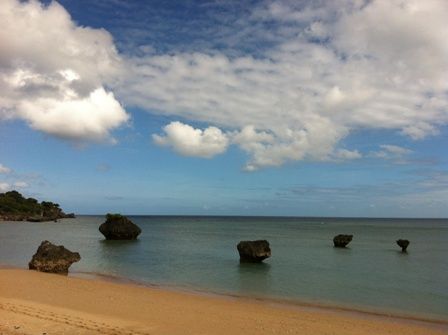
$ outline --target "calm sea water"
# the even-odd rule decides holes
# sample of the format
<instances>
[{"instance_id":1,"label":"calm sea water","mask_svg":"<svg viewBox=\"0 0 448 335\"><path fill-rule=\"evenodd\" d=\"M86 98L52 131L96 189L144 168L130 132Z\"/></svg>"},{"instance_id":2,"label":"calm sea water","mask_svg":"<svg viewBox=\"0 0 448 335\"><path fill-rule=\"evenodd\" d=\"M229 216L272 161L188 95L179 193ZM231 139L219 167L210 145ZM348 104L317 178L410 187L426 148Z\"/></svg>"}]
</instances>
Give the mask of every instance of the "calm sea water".
<instances>
[{"instance_id":1,"label":"calm sea water","mask_svg":"<svg viewBox=\"0 0 448 335\"><path fill-rule=\"evenodd\" d=\"M280 299L306 303L332 305L374 311L448 320L448 220L291 218L191 217L129 217L144 230L138 240L129 242L105 241L97 228L105 220L101 216L81 216L54 223L0 223L0 264L25 267L42 240L49 240L81 253L82 260L71 267L71 272L91 272L118 276L146 283L219 293ZM236 246L239 241L247 239L268 239L271 245L272 256L262 264L240 264ZM348 249L337 249L332 247L332 237L340 233L354 234L354 238ZM411 241L408 254L402 254L394 241L399 238L405 238Z\"/></svg>"}]
</instances>

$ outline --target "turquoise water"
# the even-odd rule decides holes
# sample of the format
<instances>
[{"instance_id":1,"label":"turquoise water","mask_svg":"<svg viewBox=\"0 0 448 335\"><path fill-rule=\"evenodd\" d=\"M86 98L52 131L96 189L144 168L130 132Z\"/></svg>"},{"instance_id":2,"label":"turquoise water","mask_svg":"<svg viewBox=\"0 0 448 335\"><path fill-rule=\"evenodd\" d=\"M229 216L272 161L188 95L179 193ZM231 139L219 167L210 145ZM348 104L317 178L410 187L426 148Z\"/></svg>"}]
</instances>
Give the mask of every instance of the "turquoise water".
<instances>
[{"instance_id":1,"label":"turquoise water","mask_svg":"<svg viewBox=\"0 0 448 335\"><path fill-rule=\"evenodd\" d=\"M129 242L105 241L97 228L105 220L98 216L81 216L76 219L68 219L55 223L0 223L0 264L25 267L42 240L47 240L64 245L71 250L80 252L82 260L71 267L71 272L90 272L118 276L146 283L219 293L289 300L295 302L338 306L378 312L448 320L448 220L370 219L201 217L129 217L144 230L138 240ZM268 239L271 245L272 256L262 264L240 264L236 246L239 241L247 239ZM332 237L340 233L354 234L354 238L347 249L337 249L332 247ZM411 241L408 254L402 254L394 241L399 238L405 238Z\"/></svg>"}]
</instances>

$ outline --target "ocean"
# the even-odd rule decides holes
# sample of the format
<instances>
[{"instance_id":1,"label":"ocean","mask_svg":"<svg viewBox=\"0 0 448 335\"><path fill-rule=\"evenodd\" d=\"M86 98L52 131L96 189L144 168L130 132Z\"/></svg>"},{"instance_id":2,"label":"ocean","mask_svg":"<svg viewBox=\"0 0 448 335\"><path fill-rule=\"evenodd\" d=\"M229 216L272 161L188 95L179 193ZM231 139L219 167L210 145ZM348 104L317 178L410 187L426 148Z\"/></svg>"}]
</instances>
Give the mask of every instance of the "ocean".
<instances>
[{"instance_id":1,"label":"ocean","mask_svg":"<svg viewBox=\"0 0 448 335\"><path fill-rule=\"evenodd\" d=\"M80 216L76 218L44 223L10 222L0 223L0 265L25 268L42 240L48 240L81 254L81 261L72 265L69 272L81 275L106 275L146 284L170 288L273 300L291 303L342 308L385 314L448 321L448 219L394 219L326 218L148 216L128 216L143 229L137 241L106 241L97 229L104 220L103 216ZM267 239L271 244L272 256L260 264L240 264L236 246L239 240ZM333 248L332 237L338 234L354 234L353 240L346 249ZM394 241L400 238L411 240L408 252L404 255Z\"/></svg>"}]
</instances>

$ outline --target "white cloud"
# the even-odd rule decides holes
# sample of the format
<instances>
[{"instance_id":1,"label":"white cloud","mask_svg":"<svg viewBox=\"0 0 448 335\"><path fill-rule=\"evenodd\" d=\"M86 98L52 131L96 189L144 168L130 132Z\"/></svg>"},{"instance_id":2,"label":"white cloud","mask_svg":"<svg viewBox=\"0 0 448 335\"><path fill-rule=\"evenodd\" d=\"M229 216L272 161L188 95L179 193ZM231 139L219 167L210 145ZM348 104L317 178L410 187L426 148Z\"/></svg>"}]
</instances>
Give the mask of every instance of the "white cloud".
<instances>
[{"instance_id":1,"label":"white cloud","mask_svg":"<svg viewBox=\"0 0 448 335\"><path fill-rule=\"evenodd\" d=\"M334 152L334 145L345 132L345 130L333 128L323 120L312 120L315 122L310 122L305 124L303 129L298 130L293 128L276 129L270 132L256 130L253 126L246 126L239 132L233 134L233 142L250 155L250 159L244 168L247 171L254 171L267 166L275 167L279 166L291 160L300 160L304 159L315 160L352 159L345 155L345 157L338 152Z\"/></svg>"},{"instance_id":2,"label":"white cloud","mask_svg":"<svg viewBox=\"0 0 448 335\"><path fill-rule=\"evenodd\" d=\"M446 23L448 11L448 3L444 0L428 0L424 1L414 0L403 1L399 0L383 1L376 0L369 3L361 9L346 10L337 24L334 38L336 46L343 52L350 51L351 55L374 57L376 63L381 64L385 70L390 71L389 80L402 82L406 85L417 88L422 84L438 89L446 89L447 81L444 75L448 69L446 55L448 50L445 37L448 31Z\"/></svg>"},{"instance_id":3,"label":"white cloud","mask_svg":"<svg viewBox=\"0 0 448 335\"><path fill-rule=\"evenodd\" d=\"M391 145L385 144L384 145L380 145L380 148L389 153L397 155L406 155L412 153L412 150L395 145Z\"/></svg>"},{"instance_id":4,"label":"white cloud","mask_svg":"<svg viewBox=\"0 0 448 335\"><path fill-rule=\"evenodd\" d=\"M250 151L252 146L257 145L261 143L265 143L267 144L275 142L275 139L273 134L263 131L257 131L253 125L248 125L243 128L240 132L236 133L233 137L233 143L238 144L244 149Z\"/></svg>"},{"instance_id":5,"label":"white cloud","mask_svg":"<svg viewBox=\"0 0 448 335\"><path fill-rule=\"evenodd\" d=\"M16 118L25 120L32 128L60 137L77 140L111 140L110 131L120 126L128 120L128 116L112 93L106 91L105 85L113 82L122 70L121 63L110 34L104 30L77 26L63 7L54 1L46 7L37 1L22 2L15 0L3 0L0 5L0 21L3 25L0 34L0 119Z\"/></svg>"},{"instance_id":6,"label":"white cloud","mask_svg":"<svg viewBox=\"0 0 448 335\"><path fill-rule=\"evenodd\" d=\"M23 181L17 181L13 183L14 187L19 188L27 188L29 186L27 182Z\"/></svg>"},{"instance_id":7,"label":"white cloud","mask_svg":"<svg viewBox=\"0 0 448 335\"><path fill-rule=\"evenodd\" d=\"M216 34L217 44L228 44L218 50L202 50L202 43L192 43L187 52L171 51L164 53L147 43L130 57L120 56L116 50L111 35L104 30L77 26L63 8L55 2L45 8L36 1L3 0L0 6L0 93L0 118L21 118L33 128L62 138L96 140L110 139L112 130L127 122L128 116L117 99L131 106L137 106L150 112L211 125L203 131L177 122L165 126L163 135L154 135L154 141L183 155L209 158L225 151L229 144L237 145L249 155L246 170L254 170L267 166L279 166L289 161L349 159L359 158L359 151L338 148L340 141L354 130L371 129L386 129L398 132L414 140L437 134L439 127L448 123L448 45L445 40L448 35L448 2L443 0L416 0L364 1L348 0L297 2L277 1L263 2L248 16L236 20L236 33ZM259 51L244 55L243 49L231 50L242 45L248 36L269 38L258 43ZM381 152L391 155L390 151L382 147Z\"/></svg>"},{"instance_id":8,"label":"white cloud","mask_svg":"<svg viewBox=\"0 0 448 335\"><path fill-rule=\"evenodd\" d=\"M358 159L362 157L362 154L357 150L338 149L334 154L334 159L349 160Z\"/></svg>"},{"instance_id":9,"label":"white cloud","mask_svg":"<svg viewBox=\"0 0 448 335\"><path fill-rule=\"evenodd\" d=\"M32 102L28 101L24 101L18 104L17 110L18 114L26 120L32 128L62 138L75 139L103 140L109 138L109 130L117 127L127 121L128 117L123 111L121 106L115 99L113 93L107 93L103 88L99 88L90 93L89 96L82 98L74 98L59 100L44 98L38 98Z\"/></svg>"},{"instance_id":10,"label":"white cloud","mask_svg":"<svg viewBox=\"0 0 448 335\"><path fill-rule=\"evenodd\" d=\"M0 182L0 192L5 192L10 190L10 184L4 182Z\"/></svg>"},{"instance_id":11,"label":"white cloud","mask_svg":"<svg viewBox=\"0 0 448 335\"><path fill-rule=\"evenodd\" d=\"M400 146L387 144L380 145L381 150L377 151L374 151L369 154L370 157L394 160L399 163L404 162L406 162L402 159L413 152L412 150Z\"/></svg>"},{"instance_id":12,"label":"white cloud","mask_svg":"<svg viewBox=\"0 0 448 335\"><path fill-rule=\"evenodd\" d=\"M176 152L182 155L209 158L226 151L230 144L237 145L251 157L244 168L247 171L254 171L264 167L272 167L279 166L292 159L299 160L307 157L313 160L347 160L360 158L361 154L357 151L352 151L344 149L333 150L334 137L339 136L337 131L333 131L329 128L322 127L323 134L315 136L311 127L304 130L298 131L288 128L276 132L258 131L253 125L246 126L240 131L230 131L225 133L216 127L210 127L203 130L194 128L189 125L179 122L172 122L164 128L164 135L153 134L153 139L157 145L170 147ZM312 153L310 147L316 148Z\"/></svg>"},{"instance_id":13,"label":"white cloud","mask_svg":"<svg viewBox=\"0 0 448 335\"><path fill-rule=\"evenodd\" d=\"M317 2L301 8L278 2L271 3L262 10L255 11L247 26L267 20L288 28L276 34L273 45L262 49L258 55L234 56L219 51L160 54L151 53L143 57L128 59L129 73L116 88L128 105L135 105L157 113L212 124L230 133L241 133L232 140L250 155L246 169L252 170L267 166L277 166L293 160L324 160L337 157L348 159L358 158L360 152L339 150L338 143L353 130L374 128L394 130L414 140L437 134L437 127L448 123L448 46L444 38L448 35L448 2L432 0L423 2L415 0L404 2L400 0L363 2L341 0L332 2Z\"/></svg>"},{"instance_id":14,"label":"white cloud","mask_svg":"<svg viewBox=\"0 0 448 335\"><path fill-rule=\"evenodd\" d=\"M424 122L418 122L414 124L403 128L402 131L403 134L406 135L415 140L419 140L424 138L429 135L436 135L439 133L437 129L432 125Z\"/></svg>"},{"instance_id":15,"label":"white cloud","mask_svg":"<svg viewBox=\"0 0 448 335\"><path fill-rule=\"evenodd\" d=\"M0 192L4 192L9 191L15 188L26 188L30 185L28 183L22 180L17 180L12 182L8 182L0 181ZM4 167L1 163L0 166L0 174L3 173L10 173L11 169Z\"/></svg>"},{"instance_id":16,"label":"white cloud","mask_svg":"<svg viewBox=\"0 0 448 335\"><path fill-rule=\"evenodd\" d=\"M206 158L210 158L226 151L229 141L226 135L219 129L215 127L209 127L203 130L194 128L189 125L178 122L172 122L163 128L165 135L153 135L153 139L157 145L171 147L176 152L182 155Z\"/></svg>"},{"instance_id":17,"label":"white cloud","mask_svg":"<svg viewBox=\"0 0 448 335\"><path fill-rule=\"evenodd\" d=\"M11 172L12 171L11 169L7 167L2 164L0 164L0 174L7 174Z\"/></svg>"}]
</instances>

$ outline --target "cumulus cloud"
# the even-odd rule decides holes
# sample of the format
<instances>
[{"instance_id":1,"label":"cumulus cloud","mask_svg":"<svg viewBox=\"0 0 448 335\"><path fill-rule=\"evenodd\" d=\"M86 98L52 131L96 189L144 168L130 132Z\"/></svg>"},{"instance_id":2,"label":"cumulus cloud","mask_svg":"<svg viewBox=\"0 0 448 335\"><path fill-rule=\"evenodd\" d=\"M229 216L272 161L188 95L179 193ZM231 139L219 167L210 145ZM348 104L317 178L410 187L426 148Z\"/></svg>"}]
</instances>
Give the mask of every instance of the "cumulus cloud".
<instances>
[{"instance_id":1,"label":"cumulus cloud","mask_svg":"<svg viewBox=\"0 0 448 335\"><path fill-rule=\"evenodd\" d=\"M100 141L109 138L109 130L115 128L127 121L128 117L117 100L116 101L112 92L107 93L103 88L98 88L83 98L75 98L58 100L49 98L38 98L33 101L23 101L18 104L17 109L17 114L26 120L32 128L58 137L76 140L81 139L96 140Z\"/></svg>"},{"instance_id":2,"label":"cumulus cloud","mask_svg":"<svg viewBox=\"0 0 448 335\"><path fill-rule=\"evenodd\" d=\"M126 60L130 70L116 88L127 104L142 107L153 112L211 124L230 132L241 132L232 140L250 155L246 169L251 170L266 166L277 166L293 160L323 160L338 156L342 159L358 158L360 154L353 150L347 152L338 147L339 141L357 129L386 129L398 132L412 139L418 139L437 134L437 127L448 123L448 48L444 38L448 35L448 2L440 0L418 1L360 1L340 0L304 3L272 2L254 10L245 27L252 32L254 26L259 27L258 35L268 34L272 39L255 54L245 54L216 50L189 52L153 53ZM269 31L263 26L263 22L269 22Z\"/></svg>"},{"instance_id":3,"label":"cumulus cloud","mask_svg":"<svg viewBox=\"0 0 448 335\"><path fill-rule=\"evenodd\" d=\"M240 131L230 131L224 132L216 127L209 127L203 130L194 128L190 125L179 122L172 122L163 128L165 135L153 135L154 142L160 146L170 147L176 152L182 155L209 158L222 153L226 151L229 145L236 145L251 157L243 169L247 171L255 171L262 167L272 167L279 166L292 159L298 160L308 158L314 160L347 160L361 158L361 154L357 150L352 151L345 149L334 150L331 144L334 140L333 136L338 136L337 132L322 128L326 135L317 136L307 133L312 129L297 131L287 128L280 132L260 131L251 125L243 127ZM317 148L311 153L311 146Z\"/></svg>"},{"instance_id":4,"label":"cumulus cloud","mask_svg":"<svg viewBox=\"0 0 448 335\"><path fill-rule=\"evenodd\" d=\"M114 81L121 71L121 60L115 48L111 35L104 30L77 26L63 7L56 2L46 6L35 0L24 2L13 0L3 0L0 5L0 19L2 26L0 35L0 119L22 119L35 129L56 136L76 140L94 140L98 141L111 139L110 131L125 123L129 117L115 97L113 93L107 91L105 85Z\"/></svg>"},{"instance_id":5,"label":"cumulus cloud","mask_svg":"<svg viewBox=\"0 0 448 335\"><path fill-rule=\"evenodd\" d=\"M11 169L7 167L2 164L0 164L0 174L7 174L11 172L12 171Z\"/></svg>"},{"instance_id":6,"label":"cumulus cloud","mask_svg":"<svg viewBox=\"0 0 448 335\"><path fill-rule=\"evenodd\" d=\"M305 124L303 129L298 130L291 127L269 131L258 130L253 126L246 126L239 132L233 133L232 143L238 145L241 149L249 154L250 158L244 169L247 171L254 171L264 167L274 167L279 166L291 160L301 160L305 159L312 160L353 159L347 155L342 155L343 149L335 151L334 145L345 133L345 129L339 129L333 128L323 120L319 122L312 122Z\"/></svg>"},{"instance_id":7,"label":"cumulus cloud","mask_svg":"<svg viewBox=\"0 0 448 335\"><path fill-rule=\"evenodd\" d=\"M424 138L429 135L437 135L439 132L434 125L429 124L425 122L416 122L418 123L408 126L407 126L402 129L402 134L406 135L415 140L419 140Z\"/></svg>"},{"instance_id":8,"label":"cumulus cloud","mask_svg":"<svg viewBox=\"0 0 448 335\"><path fill-rule=\"evenodd\" d=\"M119 56L110 34L104 30L77 26L62 6L55 2L46 7L35 1L3 0L0 6L0 93L0 119L18 118L24 120L33 128L58 137L98 141L112 138L110 132L126 122L129 118L119 101L158 114L209 125L204 131L176 121L167 125L161 134L153 136L155 143L170 148L183 155L209 158L224 152L229 145L237 145L248 154L246 171L301 160L341 160L361 158L357 149L339 148L340 141L355 130L380 129L395 131L412 140L418 140L437 134L439 127L448 124L448 47L446 41L448 34L448 2L443 0L375 1L342 0L328 1L271 1L263 2L218 32L207 32L218 47L212 48L213 42L201 43L192 41L187 49L162 50L146 43L136 52ZM383 147L379 152L392 153Z\"/></svg>"},{"instance_id":9,"label":"cumulus cloud","mask_svg":"<svg viewBox=\"0 0 448 335\"><path fill-rule=\"evenodd\" d=\"M166 146L171 148L176 152L182 155L187 156L210 158L226 151L229 141L226 135L219 129L215 127L209 127L203 130L194 128L189 125L178 122L172 122L164 127L164 135L153 134L153 139L155 143L161 146Z\"/></svg>"}]
</instances>

